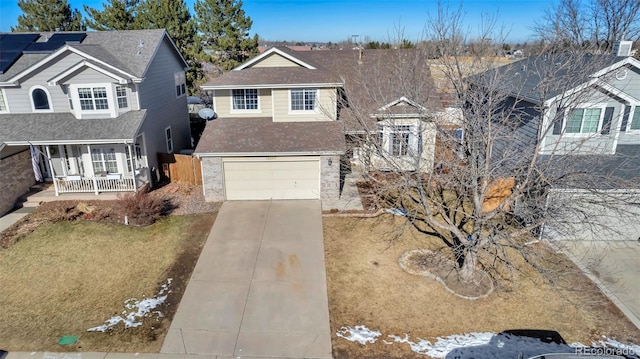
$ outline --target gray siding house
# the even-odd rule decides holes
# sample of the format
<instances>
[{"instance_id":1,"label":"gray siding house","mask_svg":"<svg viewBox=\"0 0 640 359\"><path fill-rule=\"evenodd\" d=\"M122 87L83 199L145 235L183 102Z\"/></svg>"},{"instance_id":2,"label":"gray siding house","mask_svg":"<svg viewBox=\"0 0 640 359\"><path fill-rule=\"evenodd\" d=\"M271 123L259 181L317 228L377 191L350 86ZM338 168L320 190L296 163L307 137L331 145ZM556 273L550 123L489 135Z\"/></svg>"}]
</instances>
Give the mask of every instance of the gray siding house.
<instances>
[{"instance_id":1,"label":"gray siding house","mask_svg":"<svg viewBox=\"0 0 640 359\"><path fill-rule=\"evenodd\" d=\"M15 200L37 180L53 182L56 193L135 191L150 182L157 163L157 152L169 153L190 147L190 138L185 75L188 65L164 29L153 30L94 32L0 33L0 45L3 55L0 65L0 194L0 214L12 208Z\"/></svg>"}]
</instances>

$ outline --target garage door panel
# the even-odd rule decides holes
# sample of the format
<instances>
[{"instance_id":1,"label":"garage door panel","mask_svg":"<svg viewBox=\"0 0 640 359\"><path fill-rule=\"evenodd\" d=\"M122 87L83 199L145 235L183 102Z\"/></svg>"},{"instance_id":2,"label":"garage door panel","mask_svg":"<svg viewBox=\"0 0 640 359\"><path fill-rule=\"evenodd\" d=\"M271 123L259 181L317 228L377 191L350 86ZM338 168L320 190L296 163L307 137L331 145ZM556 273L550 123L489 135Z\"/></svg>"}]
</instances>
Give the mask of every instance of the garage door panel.
<instances>
[{"instance_id":1,"label":"garage door panel","mask_svg":"<svg viewBox=\"0 0 640 359\"><path fill-rule=\"evenodd\" d=\"M285 159L265 160L244 160L236 161L230 160L224 161L225 190L227 200L279 199L316 199L320 197L319 189L320 185L319 158L289 160Z\"/></svg>"}]
</instances>

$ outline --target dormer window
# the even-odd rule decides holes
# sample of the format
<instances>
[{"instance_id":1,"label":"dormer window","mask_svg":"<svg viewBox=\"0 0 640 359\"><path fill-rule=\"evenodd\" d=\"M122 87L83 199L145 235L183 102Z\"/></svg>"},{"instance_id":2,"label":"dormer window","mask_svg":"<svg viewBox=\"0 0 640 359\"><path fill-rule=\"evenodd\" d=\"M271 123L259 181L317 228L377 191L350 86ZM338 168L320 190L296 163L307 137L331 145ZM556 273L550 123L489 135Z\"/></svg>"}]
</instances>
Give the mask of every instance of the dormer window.
<instances>
[{"instance_id":1,"label":"dormer window","mask_svg":"<svg viewBox=\"0 0 640 359\"><path fill-rule=\"evenodd\" d=\"M105 110L109 110L109 102L107 96L107 91L105 87L82 87L78 89L78 93L81 109L82 111Z\"/></svg>"},{"instance_id":2,"label":"dormer window","mask_svg":"<svg viewBox=\"0 0 640 359\"><path fill-rule=\"evenodd\" d=\"M128 104L127 88L124 86L116 86L116 95L118 107L120 109L124 109L129 107Z\"/></svg>"},{"instance_id":3,"label":"dormer window","mask_svg":"<svg viewBox=\"0 0 640 359\"><path fill-rule=\"evenodd\" d=\"M50 98L48 91L45 88L38 86L31 88L31 96L32 108L34 111L51 111Z\"/></svg>"}]
</instances>

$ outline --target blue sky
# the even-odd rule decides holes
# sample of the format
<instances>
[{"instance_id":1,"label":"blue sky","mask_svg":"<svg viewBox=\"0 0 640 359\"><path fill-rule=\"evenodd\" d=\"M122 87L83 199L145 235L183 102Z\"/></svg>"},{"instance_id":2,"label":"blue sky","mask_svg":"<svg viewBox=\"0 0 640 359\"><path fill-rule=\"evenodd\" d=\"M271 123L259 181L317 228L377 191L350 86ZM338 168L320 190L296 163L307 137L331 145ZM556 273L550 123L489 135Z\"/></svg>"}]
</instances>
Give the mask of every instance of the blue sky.
<instances>
[{"instance_id":1,"label":"blue sky","mask_svg":"<svg viewBox=\"0 0 640 359\"><path fill-rule=\"evenodd\" d=\"M373 40L384 41L394 36L396 27L404 28L405 37L411 40L419 39L429 14L436 11L436 0L383 1L379 0L245 0L243 7L253 21L252 33L257 33L263 38L268 40L307 41L342 41L359 34L361 40L367 36ZM471 32L476 31L483 13L497 14L500 22L508 31L508 40L515 42L528 41L532 39L531 27L553 0L465 0L463 4L465 20ZM15 0L0 0L0 31L9 31L11 26L15 25L20 11ZM82 9L82 4L102 9L102 0L68 0L72 7ZM191 9L195 0L186 0ZM458 2L452 1L452 6L457 6Z\"/></svg>"}]
</instances>

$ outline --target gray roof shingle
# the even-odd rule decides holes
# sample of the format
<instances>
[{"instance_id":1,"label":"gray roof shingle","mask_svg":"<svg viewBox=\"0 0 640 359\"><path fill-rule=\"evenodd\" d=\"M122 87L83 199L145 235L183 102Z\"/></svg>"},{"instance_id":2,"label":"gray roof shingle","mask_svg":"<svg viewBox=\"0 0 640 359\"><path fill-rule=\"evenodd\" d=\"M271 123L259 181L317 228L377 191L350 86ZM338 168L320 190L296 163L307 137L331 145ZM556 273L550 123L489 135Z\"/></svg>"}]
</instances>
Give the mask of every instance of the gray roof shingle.
<instances>
[{"instance_id":1,"label":"gray roof shingle","mask_svg":"<svg viewBox=\"0 0 640 359\"><path fill-rule=\"evenodd\" d=\"M0 117L0 143L10 143L23 144L40 142L73 141L85 141L90 144L94 141L121 140L130 140L134 139L139 128L146 115L146 110L139 111L129 111L116 118L96 119L77 119L70 113L44 113L22 114L5 114Z\"/></svg>"},{"instance_id":2,"label":"gray roof shingle","mask_svg":"<svg viewBox=\"0 0 640 359\"><path fill-rule=\"evenodd\" d=\"M165 29L153 29L149 30L134 30L91 32L86 32L87 36L80 44L70 43L70 46L102 61L138 77L143 77L148 66L165 34ZM25 70L39 61L51 55L49 54L23 54L4 74L0 74L0 81L5 81ZM50 38L55 32L40 33L40 41Z\"/></svg>"},{"instance_id":3,"label":"gray roof shingle","mask_svg":"<svg viewBox=\"0 0 640 359\"><path fill-rule=\"evenodd\" d=\"M196 149L195 154L253 154L266 153L333 154L344 153L346 147L342 123L333 121L309 122L273 122L271 118L224 118L208 122Z\"/></svg>"}]
</instances>

